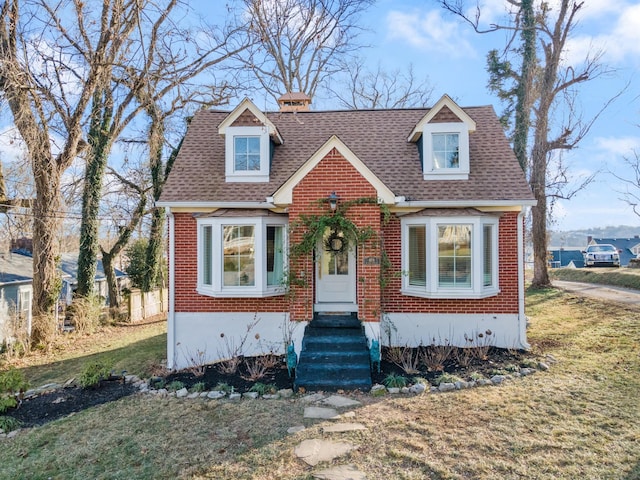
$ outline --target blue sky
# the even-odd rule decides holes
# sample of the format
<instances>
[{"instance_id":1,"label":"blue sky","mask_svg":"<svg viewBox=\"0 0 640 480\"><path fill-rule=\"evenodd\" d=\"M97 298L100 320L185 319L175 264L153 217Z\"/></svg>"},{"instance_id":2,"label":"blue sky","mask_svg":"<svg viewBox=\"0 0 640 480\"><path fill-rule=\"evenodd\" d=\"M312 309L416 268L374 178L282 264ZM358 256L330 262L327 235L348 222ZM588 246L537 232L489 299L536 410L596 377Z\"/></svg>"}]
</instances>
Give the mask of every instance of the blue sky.
<instances>
[{"instance_id":1,"label":"blue sky","mask_svg":"<svg viewBox=\"0 0 640 480\"><path fill-rule=\"evenodd\" d=\"M603 62L616 71L582 86L577 105L586 120L595 115L609 98L630 84L619 99L603 112L579 147L564 157L571 166L571 179L578 179L599 171L594 182L569 201L559 201L555 210L554 230L569 230L622 224L640 226L640 218L620 199L616 190L624 189L619 181L609 174L610 169L623 175L623 156L631 157L633 148L640 152L640 3L626 1L586 0L567 52L567 62L577 64L590 51L604 49ZM416 74L428 77L434 88L434 101L446 92L462 106L492 105L499 114L503 106L486 88L488 77L485 67L486 53L493 48L501 49L505 44L506 34L502 32L481 35L439 7L435 1L380 0L364 18L373 33L366 38L373 47L367 52L367 60L374 65L379 62L386 69L404 68L412 63ZM504 0L481 0L483 18L497 23L504 14Z\"/></svg>"},{"instance_id":2,"label":"blue sky","mask_svg":"<svg viewBox=\"0 0 640 480\"><path fill-rule=\"evenodd\" d=\"M628 84L626 91L601 115L577 149L567 154L564 159L570 166L570 178L576 182L598 171L595 181L569 201L558 201L554 213L554 230L569 230L620 225L635 225L640 232L640 217L636 216L616 192L624 187L607 171L612 170L625 177L623 156L633 156L633 148L640 153L640 2L599 0L586 0L567 51L567 63L576 65L589 51L604 50L603 60L614 72L582 86L577 106L586 120L600 111L605 102ZM418 79L427 78L434 89L432 102L446 92L462 106L492 105L499 114L503 106L486 88L488 76L485 67L486 53L493 48L501 49L505 45L506 33L476 34L472 28L446 12L435 1L403 0L379 0L362 17L362 26L367 29L361 39L371 47L361 52L373 70L379 65L387 71L404 70L411 64ZM500 22L504 17L504 0L481 0L483 22ZM192 3L195 9L209 16L212 23L220 23L218 15L225 15L225 2L210 4L211 0L200 0ZM0 133L0 157L5 161L18 154L18 144L2 133L11 130L5 117ZM318 97L313 106L320 109L324 101ZM552 6L559 0L550 0Z\"/></svg>"}]
</instances>

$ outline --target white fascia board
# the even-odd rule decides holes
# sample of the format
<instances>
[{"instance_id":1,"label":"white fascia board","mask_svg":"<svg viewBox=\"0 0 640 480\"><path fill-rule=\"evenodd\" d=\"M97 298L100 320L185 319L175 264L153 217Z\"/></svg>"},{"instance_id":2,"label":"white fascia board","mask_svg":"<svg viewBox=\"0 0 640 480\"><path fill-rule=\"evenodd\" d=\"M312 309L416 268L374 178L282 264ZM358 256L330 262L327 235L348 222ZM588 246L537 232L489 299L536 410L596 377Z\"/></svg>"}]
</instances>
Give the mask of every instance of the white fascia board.
<instances>
[{"instance_id":1,"label":"white fascia board","mask_svg":"<svg viewBox=\"0 0 640 480\"><path fill-rule=\"evenodd\" d=\"M208 201L194 202L182 201L164 202L160 201L155 204L159 207L172 208L230 208L257 209L273 209L277 208L273 203L267 202L218 202Z\"/></svg>"},{"instance_id":2,"label":"white fascia board","mask_svg":"<svg viewBox=\"0 0 640 480\"><path fill-rule=\"evenodd\" d=\"M421 136L425 124L430 122L441 109L446 106L459 118L461 123L466 123L469 133L475 132L476 128L476 122L454 101L445 93L418 123L409 136L407 140L409 142L414 142Z\"/></svg>"},{"instance_id":3,"label":"white fascia board","mask_svg":"<svg viewBox=\"0 0 640 480\"><path fill-rule=\"evenodd\" d=\"M410 201L400 202L395 205L395 207L418 208L450 208L473 207L510 207L514 206L525 207L531 207L537 204L537 200L482 200L461 201Z\"/></svg>"},{"instance_id":4,"label":"white fascia board","mask_svg":"<svg viewBox=\"0 0 640 480\"><path fill-rule=\"evenodd\" d=\"M269 135L273 137L276 143L283 144L284 142L276 127L258 107L247 97L225 118L225 119L218 127L219 134L224 135L227 127L231 126L236 119L247 109L261 122L269 129Z\"/></svg>"}]
</instances>

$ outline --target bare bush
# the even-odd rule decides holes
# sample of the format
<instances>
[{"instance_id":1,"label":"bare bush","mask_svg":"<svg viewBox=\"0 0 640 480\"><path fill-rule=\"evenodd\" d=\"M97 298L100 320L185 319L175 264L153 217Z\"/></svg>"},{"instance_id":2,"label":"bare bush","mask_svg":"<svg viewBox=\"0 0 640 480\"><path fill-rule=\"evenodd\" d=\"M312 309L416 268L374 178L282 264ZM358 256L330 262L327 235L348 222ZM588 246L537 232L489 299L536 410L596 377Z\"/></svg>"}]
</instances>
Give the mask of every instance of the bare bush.
<instances>
[{"instance_id":1,"label":"bare bush","mask_svg":"<svg viewBox=\"0 0 640 480\"><path fill-rule=\"evenodd\" d=\"M28 329L27 318L19 314L14 305L10 305L9 310L8 318L2 326L2 336L4 339L3 345L0 345L0 350L4 353L7 358L16 358L25 354L29 349L29 333Z\"/></svg>"},{"instance_id":2,"label":"bare bush","mask_svg":"<svg viewBox=\"0 0 640 480\"><path fill-rule=\"evenodd\" d=\"M241 357L244 351L244 346L251 332L258 323L259 319L256 314L253 320L247 324L245 333L237 344L234 338L230 338L223 333L220 334L223 345L218 351L218 357L224 359L216 364L216 368L223 374L235 374L237 371L242 361ZM259 339L259 335L255 337Z\"/></svg>"},{"instance_id":3,"label":"bare bush","mask_svg":"<svg viewBox=\"0 0 640 480\"><path fill-rule=\"evenodd\" d=\"M86 333L94 333L100 325L101 305L102 303L99 297L95 296L88 297L81 297L74 300L73 304L69 308L72 322L75 328L76 332L83 334Z\"/></svg>"},{"instance_id":4,"label":"bare bush","mask_svg":"<svg viewBox=\"0 0 640 480\"><path fill-rule=\"evenodd\" d=\"M408 346L398 346L394 347L389 347L386 351L387 360L393 363L402 369L406 374L415 374L419 373L418 367L419 363L419 356L417 350Z\"/></svg>"},{"instance_id":5,"label":"bare bush","mask_svg":"<svg viewBox=\"0 0 640 480\"><path fill-rule=\"evenodd\" d=\"M475 357L473 353L471 348L467 347L457 348L454 352L454 356L456 361L460 367L465 368L469 367Z\"/></svg>"},{"instance_id":6,"label":"bare bush","mask_svg":"<svg viewBox=\"0 0 640 480\"><path fill-rule=\"evenodd\" d=\"M443 371L445 363L452 355L456 348L446 341L443 345L436 345L435 342L430 345L419 349L420 362L426 366L429 371Z\"/></svg>"},{"instance_id":7,"label":"bare bush","mask_svg":"<svg viewBox=\"0 0 640 480\"><path fill-rule=\"evenodd\" d=\"M275 365L272 359L273 355L261 355L261 356L245 358L244 366L246 370L246 374L241 374L241 376L244 380L251 381L256 381L264 378L268 371L274 368Z\"/></svg>"},{"instance_id":8,"label":"bare bush","mask_svg":"<svg viewBox=\"0 0 640 480\"><path fill-rule=\"evenodd\" d=\"M488 329L484 332L478 332L474 335L470 337L465 333L464 337L468 345L466 348L473 359L484 361L488 359L488 353L493 344L494 337L491 330Z\"/></svg>"}]
</instances>

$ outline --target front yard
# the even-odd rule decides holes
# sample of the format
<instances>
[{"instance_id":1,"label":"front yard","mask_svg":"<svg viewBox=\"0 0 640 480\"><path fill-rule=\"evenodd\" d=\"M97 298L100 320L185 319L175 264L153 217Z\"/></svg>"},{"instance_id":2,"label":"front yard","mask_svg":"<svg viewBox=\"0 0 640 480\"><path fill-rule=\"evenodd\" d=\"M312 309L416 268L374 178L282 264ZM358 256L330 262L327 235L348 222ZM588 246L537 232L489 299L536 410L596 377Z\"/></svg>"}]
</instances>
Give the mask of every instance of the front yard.
<instances>
[{"instance_id":1,"label":"front yard","mask_svg":"<svg viewBox=\"0 0 640 480\"><path fill-rule=\"evenodd\" d=\"M346 459L370 479L461 479L465 478L538 479L640 479L640 313L629 308L588 300L555 289L528 293L527 310L531 320L529 337L534 353L557 358L550 370L510 381L502 385L418 396L355 397L362 403L352 412L367 429L340 434L340 438L358 446ZM161 479L165 478L228 479L312 479L313 469L295 457L293 450L302 440L327 436L322 429L332 421L303 419L304 403L301 399L222 401L193 400L133 395L18 434L15 438L0 440L0 479L33 478L72 479ZM148 340L137 338L130 349L111 338L113 350L119 352L118 368L133 370L153 364L158 358L141 359L137 345L154 344L145 354L155 358L163 335L150 329ZM73 376L67 369L81 366L83 359L58 358L57 370L32 367L27 372L32 382L55 375L59 378ZM128 367L126 351L137 351L136 367ZM305 424L307 430L287 435L288 427Z\"/></svg>"}]
</instances>

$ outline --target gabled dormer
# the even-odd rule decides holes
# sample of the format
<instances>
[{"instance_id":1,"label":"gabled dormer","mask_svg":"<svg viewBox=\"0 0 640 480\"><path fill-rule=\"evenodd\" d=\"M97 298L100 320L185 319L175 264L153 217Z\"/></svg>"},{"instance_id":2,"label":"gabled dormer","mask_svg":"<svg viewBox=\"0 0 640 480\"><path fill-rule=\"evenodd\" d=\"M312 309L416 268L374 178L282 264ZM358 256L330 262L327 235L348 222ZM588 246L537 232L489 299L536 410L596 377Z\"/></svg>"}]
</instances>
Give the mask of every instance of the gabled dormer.
<instances>
[{"instance_id":1,"label":"gabled dormer","mask_svg":"<svg viewBox=\"0 0 640 480\"><path fill-rule=\"evenodd\" d=\"M476 122L447 95L443 96L418 123L410 134L408 141L416 143L420 152L424 180L467 180L470 172L469 145L469 134L476 130Z\"/></svg>"},{"instance_id":2,"label":"gabled dormer","mask_svg":"<svg viewBox=\"0 0 640 480\"><path fill-rule=\"evenodd\" d=\"M283 141L275 126L260 109L259 109L246 97L227 117L219 126L219 133L225 137L225 176L226 182L269 182L271 159L274 145L282 144Z\"/></svg>"}]
</instances>

